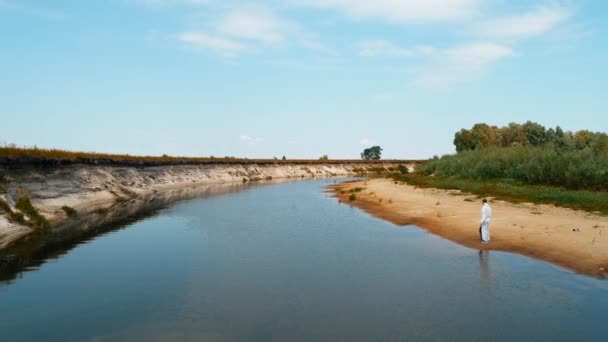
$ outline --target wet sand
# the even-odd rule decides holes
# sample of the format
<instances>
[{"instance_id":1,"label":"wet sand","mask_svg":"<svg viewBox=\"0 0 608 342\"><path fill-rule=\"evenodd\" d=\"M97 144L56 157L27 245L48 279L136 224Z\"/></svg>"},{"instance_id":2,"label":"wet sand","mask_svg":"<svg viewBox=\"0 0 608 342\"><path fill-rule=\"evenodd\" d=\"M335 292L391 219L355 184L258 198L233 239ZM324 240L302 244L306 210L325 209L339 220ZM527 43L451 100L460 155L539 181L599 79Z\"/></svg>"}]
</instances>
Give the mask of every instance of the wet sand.
<instances>
[{"instance_id":1,"label":"wet sand","mask_svg":"<svg viewBox=\"0 0 608 342\"><path fill-rule=\"evenodd\" d=\"M390 179L370 179L372 180L342 183L331 187L335 194L341 201L359 208L375 216L400 225L416 225L432 233L465 246L481 250L497 250L518 253L556 264L583 274L603 277L607 275L608 265L608 218L597 214L552 206L527 203L514 204L489 198L493 211L491 226L491 243L481 245L478 232L481 206L481 199L455 190L423 189L404 184L396 184ZM355 193L356 197L354 201L348 200L354 188L364 189Z\"/></svg>"}]
</instances>

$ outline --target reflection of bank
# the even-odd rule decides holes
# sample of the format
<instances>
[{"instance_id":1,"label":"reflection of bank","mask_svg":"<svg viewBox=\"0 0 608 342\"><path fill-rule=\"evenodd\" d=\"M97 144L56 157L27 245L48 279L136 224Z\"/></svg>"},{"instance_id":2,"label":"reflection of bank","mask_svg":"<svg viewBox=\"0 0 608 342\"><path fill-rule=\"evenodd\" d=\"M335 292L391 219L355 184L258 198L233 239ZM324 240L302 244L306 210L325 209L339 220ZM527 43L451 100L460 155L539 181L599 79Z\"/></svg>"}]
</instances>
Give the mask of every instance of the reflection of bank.
<instances>
[{"instance_id":1,"label":"reflection of bank","mask_svg":"<svg viewBox=\"0 0 608 342\"><path fill-rule=\"evenodd\" d=\"M482 285L485 287L489 288L491 285L491 279L489 262L489 255L490 255L489 251L483 250L479 250L480 273L480 277Z\"/></svg>"}]
</instances>

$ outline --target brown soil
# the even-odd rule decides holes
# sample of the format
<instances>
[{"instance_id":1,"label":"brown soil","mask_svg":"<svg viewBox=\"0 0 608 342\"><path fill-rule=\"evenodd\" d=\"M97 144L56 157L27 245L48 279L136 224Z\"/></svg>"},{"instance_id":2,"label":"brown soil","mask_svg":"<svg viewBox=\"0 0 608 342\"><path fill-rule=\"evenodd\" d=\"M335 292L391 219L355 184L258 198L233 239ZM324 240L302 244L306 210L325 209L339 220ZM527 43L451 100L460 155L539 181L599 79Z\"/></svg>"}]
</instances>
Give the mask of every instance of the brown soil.
<instances>
[{"instance_id":1,"label":"brown soil","mask_svg":"<svg viewBox=\"0 0 608 342\"><path fill-rule=\"evenodd\" d=\"M481 250L497 250L518 253L553 263L584 274L603 277L607 275L608 265L608 217L586 212L546 205L537 205L529 203L519 204L489 200L493 210L491 226L491 242L487 244L480 244L478 231L482 199L453 190L423 189L404 184L396 184L390 179L373 179L371 180L344 183L331 187L335 194L341 201L362 209L375 216L399 225L416 225L430 232L465 246ZM355 193L356 199L352 201L348 198L356 187L364 189Z\"/></svg>"}]
</instances>

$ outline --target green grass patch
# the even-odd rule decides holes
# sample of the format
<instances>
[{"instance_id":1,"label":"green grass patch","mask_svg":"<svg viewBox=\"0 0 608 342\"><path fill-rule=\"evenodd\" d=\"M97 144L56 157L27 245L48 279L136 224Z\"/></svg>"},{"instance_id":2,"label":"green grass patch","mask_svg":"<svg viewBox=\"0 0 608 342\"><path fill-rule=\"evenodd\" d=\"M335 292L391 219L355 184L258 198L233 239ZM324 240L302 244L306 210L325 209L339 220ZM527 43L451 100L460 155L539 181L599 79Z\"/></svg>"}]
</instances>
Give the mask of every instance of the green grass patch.
<instances>
[{"instance_id":1,"label":"green grass patch","mask_svg":"<svg viewBox=\"0 0 608 342\"><path fill-rule=\"evenodd\" d=\"M70 217L72 217L77 215L77 213L76 209L73 208L68 206L62 206L62 210Z\"/></svg>"},{"instance_id":2,"label":"green grass patch","mask_svg":"<svg viewBox=\"0 0 608 342\"><path fill-rule=\"evenodd\" d=\"M525 184L514 180L507 179L485 180L477 180L462 178L454 178L438 176L428 176L417 174L409 175L392 175L391 178L402 181L414 186L425 188L454 189L484 197L490 197L515 203L527 202L551 204L569 208L600 212L604 215L608 215L608 192L584 190L573 190L557 187Z\"/></svg>"},{"instance_id":3,"label":"green grass patch","mask_svg":"<svg viewBox=\"0 0 608 342\"><path fill-rule=\"evenodd\" d=\"M48 220L37 211L33 206L28 196L21 196L16 203L15 207L30 218L31 222L36 226L41 229L46 229L50 227Z\"/></svg>"},{"instance_id":4,"label":"green grass patch","mask_svg":"<svg viewBox=\"0 0 608 342\"><path fill-rule=\"evenodd\" d=\"M12 211L9 205L4 199L0 198L0 212L2 212L11 213Z\"/></svg>"}]
</instances>

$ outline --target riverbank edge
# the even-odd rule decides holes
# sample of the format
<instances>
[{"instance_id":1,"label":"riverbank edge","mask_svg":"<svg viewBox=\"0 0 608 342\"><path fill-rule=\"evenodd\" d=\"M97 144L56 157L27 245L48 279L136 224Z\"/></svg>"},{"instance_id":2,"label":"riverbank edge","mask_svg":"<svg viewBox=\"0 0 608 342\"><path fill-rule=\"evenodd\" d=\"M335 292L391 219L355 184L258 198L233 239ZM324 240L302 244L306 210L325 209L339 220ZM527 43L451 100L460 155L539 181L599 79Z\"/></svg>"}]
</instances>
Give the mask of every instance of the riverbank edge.
<instances>
[{"instance_id":1,"label":"riverbank edge","mask_svg":"<svg viewBox=\"0 0 608 342\"><path fill-rule=\"evenodd\" d=\"M494 239L490 244L481 244L477 232L479 200L476 195L461 192L457 190L446 190L434 188L418 188L410 185L398 183L388 179L379 178L360 181L349 181L329 186L328 191L341 202L362 210L373 216L400 226L414 225L428 232L466 247L478 250L492 250L519 254L550 263L578 273L598 278L606 278L608 274L608 257L597 258L589 257L589 252L582 250L574 250L554 243L559 249L553 249L543 245L541 241L531 244L523 244L518 241ZM465 204L475 205L475 211L470 220L464 224L447 216L440 217L439 208L447 199L458 197ZM550 215L550 212L542 213L531 211L542 207L557 211L563 211L567 214L576 212L606 224L608 218L590 213L577 211L565 208L560 208L549 205L516 204L503 201L497 201L503 206L514 208L525 207L531 219L536 215ZM412 199L412 203L398 203L396 199L391 198L393 194L378 191L378 187L370 187L370 184L385 182L385 186L391 186L396 193L402 192ZM407 208L415 202L419 205L427 204L425 210ZM497 235L497 225L493 224L493 236ZM603 224L602 229L608 226ZM536 231L532 235L536 237Z\"/></svg>"},{"instance_id":2,"label":"riverbank edge","mask_svg":"<svg viewBox=\"0 0 608 342\"><path fill-rule=\"evenodd\" d=\"M70 219L65 207L73 209L80 215L85 216L96 211L102 211L131 199L140 198L161 191L184 189L213 184L243 183L265 181L275 179L308 179L320 177L363 175L373 173L388 172L400 165L407 165L411 168L415 167L415 162L406 161L400 162L391 161L370 163L356 163L348 161L343 164L330 163L322 164L280 164L244 164L240 163L204 165L119 166L71 164L73 165L24 165L20 163L0 167L3 177L10 180L0 185L0 199L9 205L13 212L19 212L15 207L16 200L25 193L30 198L33 205L51 224L50 231ZM10 213L0 210L0 253L11 247L24 243L33 236L46 233L30 224L20 224L9 219Z\"/></svg>"}]
</instances>

